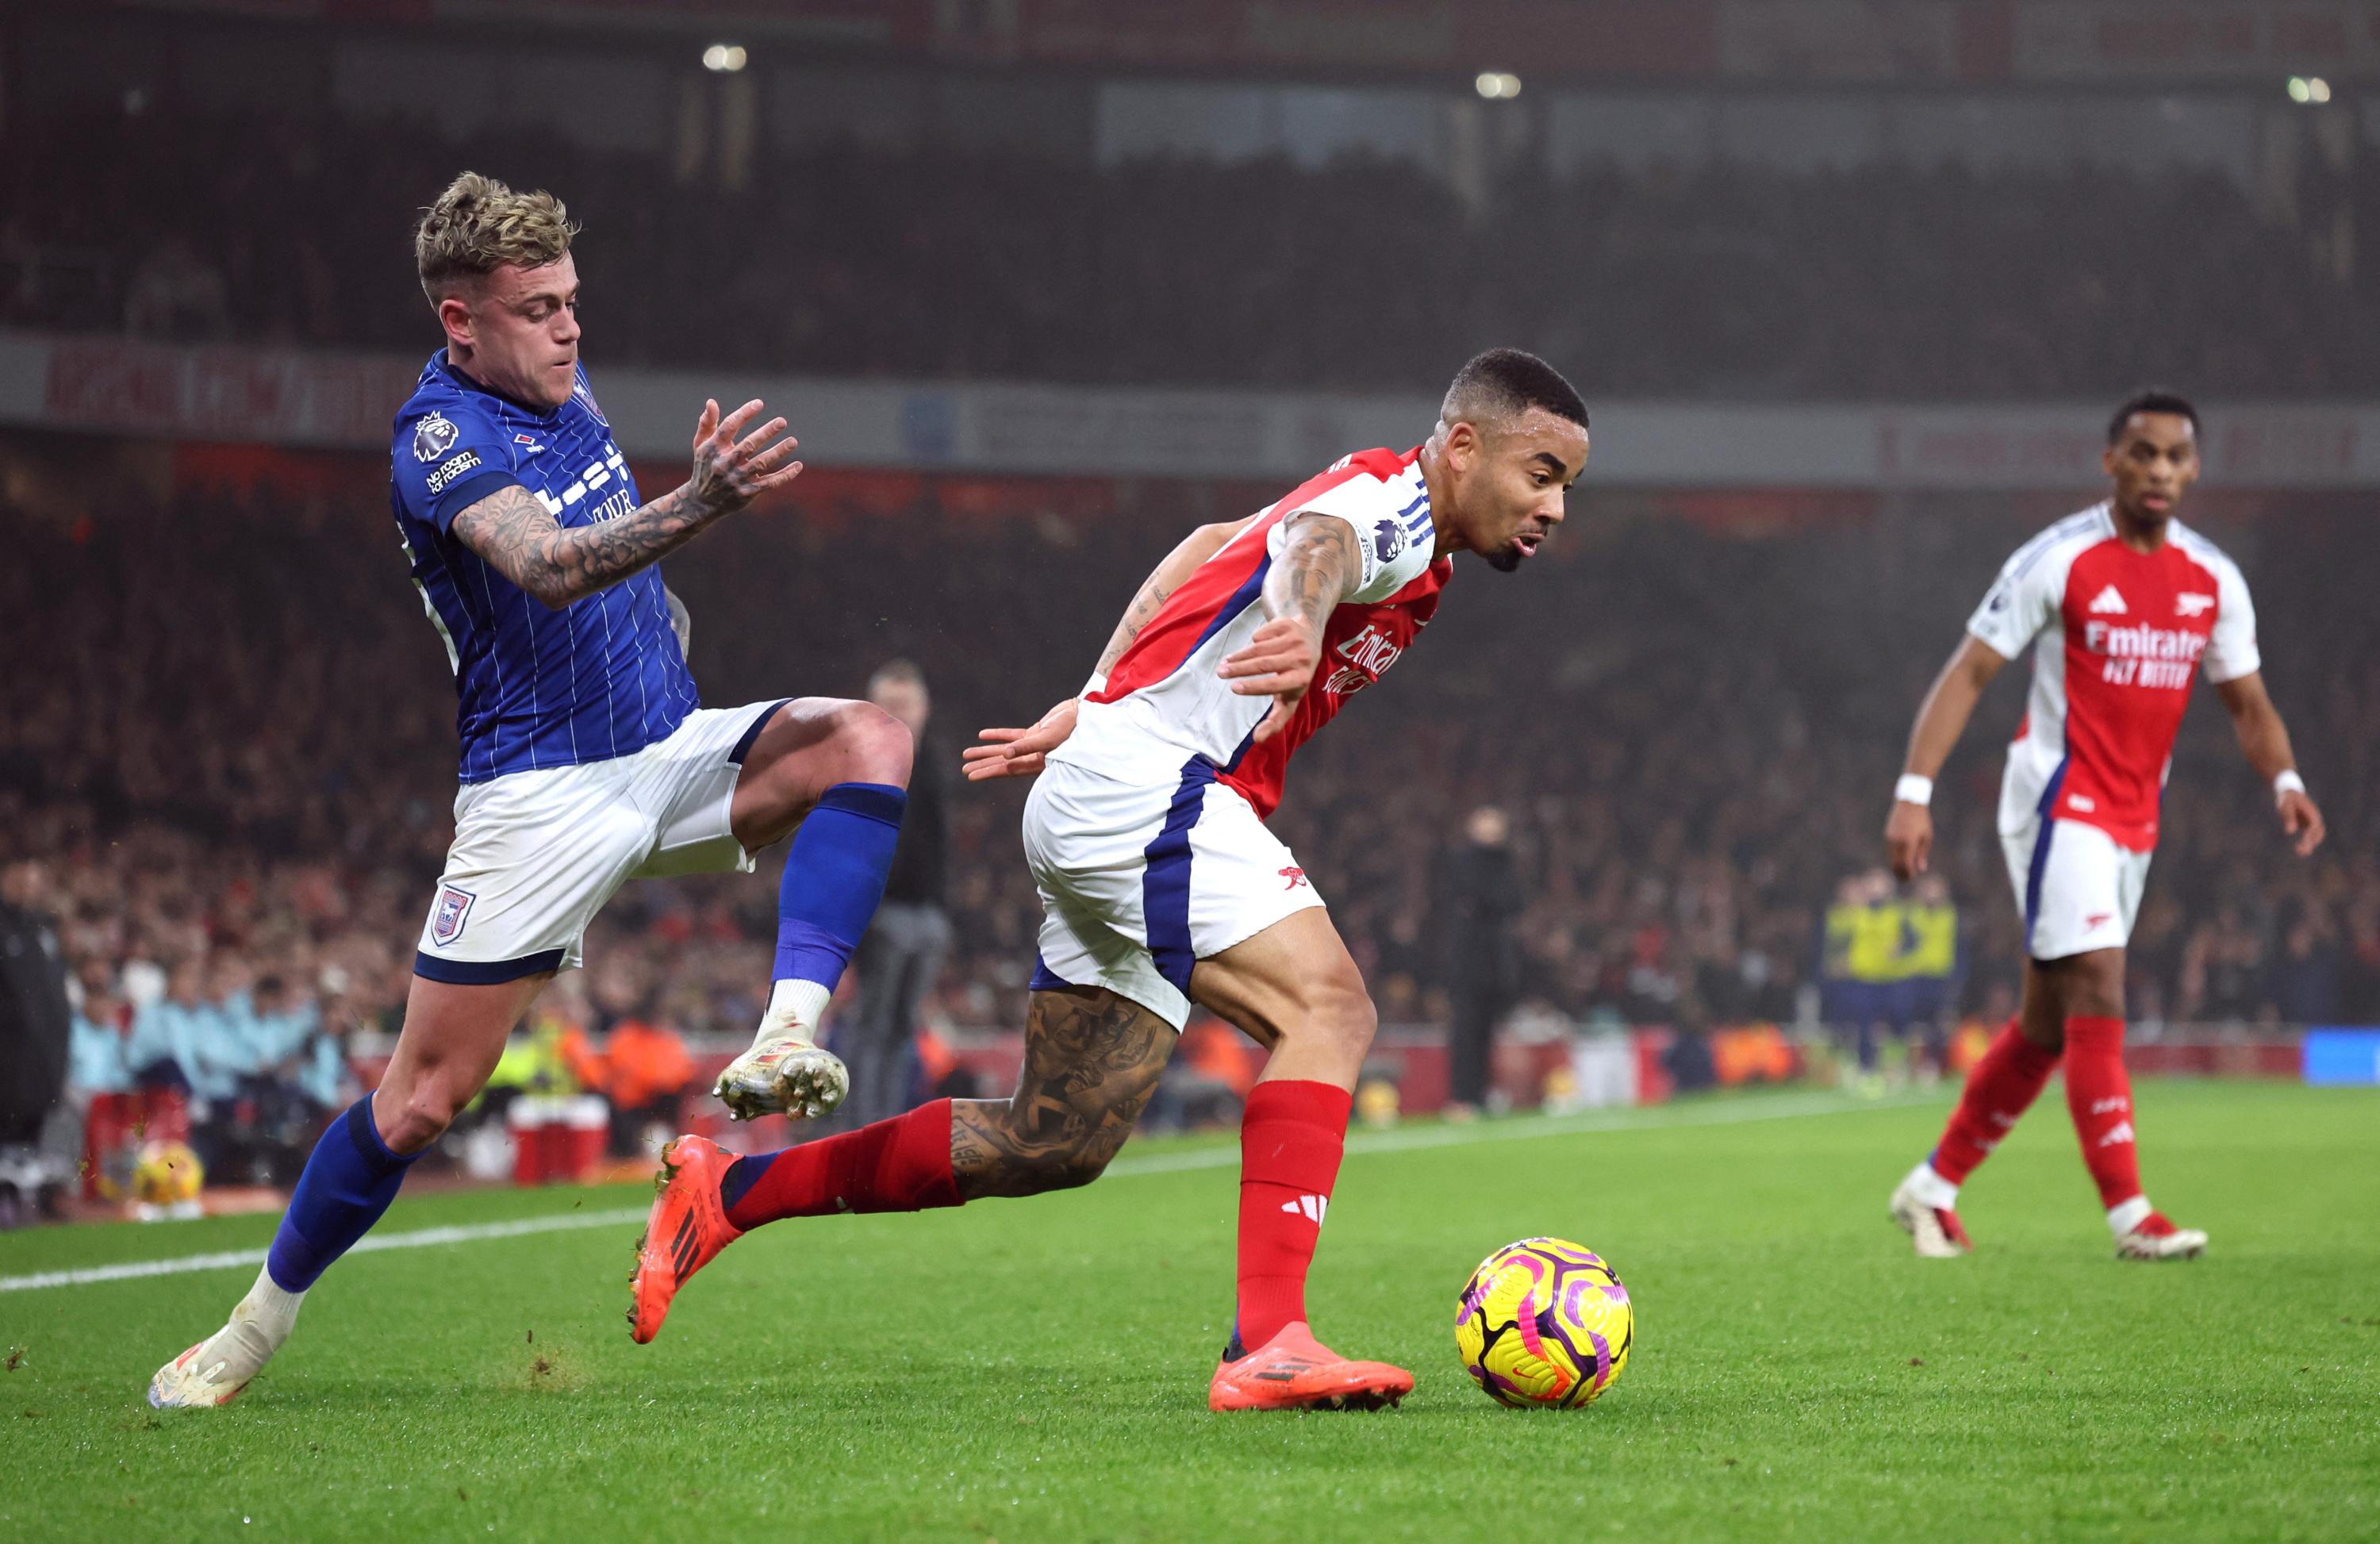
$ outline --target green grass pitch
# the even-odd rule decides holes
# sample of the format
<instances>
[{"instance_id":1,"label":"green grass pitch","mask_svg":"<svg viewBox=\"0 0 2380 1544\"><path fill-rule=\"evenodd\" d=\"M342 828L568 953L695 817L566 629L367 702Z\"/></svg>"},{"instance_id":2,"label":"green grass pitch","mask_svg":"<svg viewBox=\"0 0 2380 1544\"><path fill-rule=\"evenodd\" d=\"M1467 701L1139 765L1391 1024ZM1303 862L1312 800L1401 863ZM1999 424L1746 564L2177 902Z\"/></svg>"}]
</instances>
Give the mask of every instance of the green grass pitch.
<instances>
[{"instance_id":1,"label":"green grass pitch","mask_svg":"<svg viewBox=\"0 0 2380 1544\"><path fill-rule=\"evenodd\" d=\"M325 1278L281 1359L230 1408L159 1416L140 1401L147 1373L216 1322L252 1272L240 1269L1 1293L0 1538L837 1539L1723 1538L2374 1538L2380 1513L2380 1092L2165 1081L2139 1090L2146 1169L2160 1205L2214 1237L2204 1261L2154 1267L2116 1262L2055 1090L1969 1189L1963 1210L1982 1252L1961 1262L1916 1262L1883 1215L1887 1192L1937 1134L1948 1095L1868 1106L1791 1091L1690 1102L1664 1111L1359 1137L1333 1202L1311 1293L1320 1332L1340 1349L1412 1366L1419 1390L1395 1413L1213 1416L1202 1399L1229 1312L1236 1157L1227 1138L1138 1144L1089 1190L922 1216L789 1222L743 1240L690 1285L656 1345L633 1347L622 1319L634 1223L355 1256ZM1640 1311L1634 1358L1609 1396L1578 1413L1505 1411L1474 1391L1452 1352L1453 1299L1472 1266L1497 1245L1536 1232L1574 1236L1614 1260ZM0 1235L0 1276L262 1246L270 1217ZM634 1190L433 1195L398 1202L382 1233L640 1205Z\"/></svg>"}]
</instances>

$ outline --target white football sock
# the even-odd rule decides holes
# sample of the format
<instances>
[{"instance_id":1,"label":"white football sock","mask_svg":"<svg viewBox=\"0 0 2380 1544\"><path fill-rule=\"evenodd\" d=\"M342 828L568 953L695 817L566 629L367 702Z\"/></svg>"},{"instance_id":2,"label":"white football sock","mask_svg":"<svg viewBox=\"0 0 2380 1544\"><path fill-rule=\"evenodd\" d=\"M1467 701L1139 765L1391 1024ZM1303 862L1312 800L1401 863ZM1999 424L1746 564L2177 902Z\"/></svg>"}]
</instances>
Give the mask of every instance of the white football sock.
<instances>
[{"instance_id":1,"label":"white football sock","mask_svg":"<svg viewBox=\"0 0 2380 1544\"><path fill-rule=\"evenodd\" d=\"M814 1040L832 991L821 983L789 979L777 980L773 985L771 1000L754 1039L754 1045L783 1038L789 1028L806 1039Z\"/></svg>"},{"instance_id":2,"label":"white football sock","mask_svg":"<svg viewBox=\"0 0 2380 1544\"><path fill-rule=\"evenodd\" d=\"M273 1283L267 1269L261 1269L256 1282L233 1310L225 1327L210 1339L198 1365L203 1369L220 1361L225 1369L213 1381L243 1381L254 1376L290 1336L305 1293L285 1291Z\"/></svg>"},{"instance_id":3,"label":"white football sock","mask_svg":"<svg viewBox=\"0 0 2380 1544\"><path fill-rule=\"evenodd\" d=\"M2112 1233L2119 1238L2134 1230L2154 1210L2144 1194L2108 1210L2107 1219Z\"/></svg>"},{"instance_id":4,"label":"white football sock","mask_svg":"<svg viewBox=\"0 0 2380 1544\"><path fill-rule=\"evenodd\" d=\"M1916 1166L1904 1183L1925 1205L1938 1210L1954 1210L1960 1187L1934 1170L1929 1160Z\"/></svg>"}]
</instances>

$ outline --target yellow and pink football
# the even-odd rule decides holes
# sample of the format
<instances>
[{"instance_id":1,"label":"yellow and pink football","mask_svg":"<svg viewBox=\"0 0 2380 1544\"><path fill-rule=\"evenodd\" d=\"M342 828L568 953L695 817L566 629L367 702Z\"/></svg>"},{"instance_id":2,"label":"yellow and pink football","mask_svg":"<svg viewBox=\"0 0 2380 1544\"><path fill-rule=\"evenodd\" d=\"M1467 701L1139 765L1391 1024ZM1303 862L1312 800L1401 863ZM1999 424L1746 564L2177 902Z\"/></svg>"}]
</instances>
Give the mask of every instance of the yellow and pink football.
<instances>
[{"instance_id":1,"label":"yellow and pink football","mask_svg":"<svg viewBox=\"0 0 2380 1544\"><path fill-rule=\"evenodd\" d=\"M1573 1408L1594 1402L1618 1380L1626 1364L1633 1340L1633 1313L1628 1292L1609 1265L1592 1251L1566 1240L1540 1237L1519 1241L1493 1253L1475 1270L1460 1296L1454 1336L1466 1369L1488 1395L1509 1406Z\"/></svg>"}]
</instances>

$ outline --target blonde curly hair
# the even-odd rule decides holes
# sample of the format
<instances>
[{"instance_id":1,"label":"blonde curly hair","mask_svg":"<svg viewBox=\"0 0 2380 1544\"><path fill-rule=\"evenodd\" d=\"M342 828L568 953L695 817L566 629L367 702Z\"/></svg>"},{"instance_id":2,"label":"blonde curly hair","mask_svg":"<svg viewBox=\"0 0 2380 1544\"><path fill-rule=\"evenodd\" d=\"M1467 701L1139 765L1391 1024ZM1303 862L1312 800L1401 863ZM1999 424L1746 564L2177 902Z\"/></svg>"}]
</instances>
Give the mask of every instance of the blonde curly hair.
<instances>
[{"instance_id":1,"label":"blonde curly hair","mask_svg":"<svg viewBox=\"0 0 2380 1544\"><path fill-rule=\"evenodd\" d=\"M425 211L416 228L414 241L419 283L433 305L505 263L532 268L557 260L567 252L580 227L569 220L564 203L546 190L518 193L501 181L468 170L457 176Z\"/></svg>"}]
</instances>

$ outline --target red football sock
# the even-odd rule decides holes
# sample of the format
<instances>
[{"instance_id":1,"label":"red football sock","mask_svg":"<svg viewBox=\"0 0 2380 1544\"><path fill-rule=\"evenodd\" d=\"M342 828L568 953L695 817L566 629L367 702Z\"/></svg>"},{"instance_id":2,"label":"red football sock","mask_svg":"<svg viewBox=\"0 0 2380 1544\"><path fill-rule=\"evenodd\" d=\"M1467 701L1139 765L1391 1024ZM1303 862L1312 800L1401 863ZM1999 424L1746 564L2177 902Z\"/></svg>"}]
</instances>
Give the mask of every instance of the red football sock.
<instances>
[{"instance_id":1,"label":"red football sock","mask_svg":"<svg viewBox=\"0 0 2380 1544\"><path fill-rule=\"evenodd\" d=\"M1305 1279L1342 1158L1352 1098L1348 1090L1316 1081L1274 1080L1257 1083L1247 1100L1243 1121L1243 1167L1238 1232L1236 1329L1242 1345L1250 1351L1267 1343L1287 1323L1306 1319L1304 1295Z\"/></svg>"},{"instance_id":2,"label":"red football sock","mask_svg":"<svg viewBox=\"0 0 2380 1544\"><path fill-rule=\"evenodd\" d=\"M960 1204L952 1159L952 1102L942 1099L899 1116L773 1153L738 1159L722 1181L722 1197L728 1222L744 1231L778 1219L849 1212L910 1211Z\"/></svg>"},{"instance_id":3,"label":"red football sock","mask_svg":"<svg viewBox=\"0 0 2380 1544\"><path fill-rule=\"evenodd\" d=\"M2018 1019L2011 1017L1968 1076L1961 1098L1930 1161L1935 1172L1954 1185L1961 1184L1993 1149L2038 1096L2059 1058L2036 1047L2022 1034Z\"/></svg>"},{"instance_id":4,"label":"red football sock","mask_svg":"<svg viewBox=\"0 0 2380 1544\"><path fill-rule=\"evenodd\" d=\"M2124 1021L2117 1017L2072 1016L2066 1021L2066 1088L2069 1106L2086 1163L2098 1187L2105 1207L2111 1209L2142 1196L2130 1086L2122 1057Z\"/></svg>"}]
</instances>

